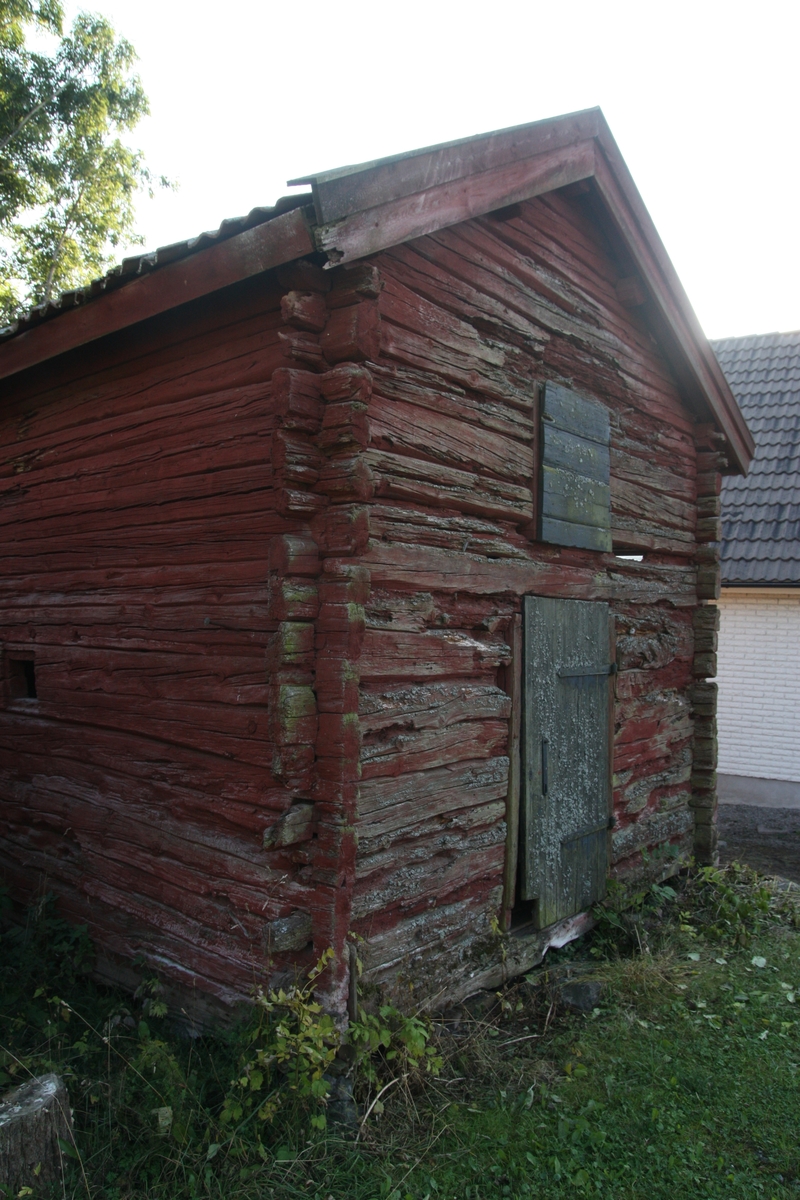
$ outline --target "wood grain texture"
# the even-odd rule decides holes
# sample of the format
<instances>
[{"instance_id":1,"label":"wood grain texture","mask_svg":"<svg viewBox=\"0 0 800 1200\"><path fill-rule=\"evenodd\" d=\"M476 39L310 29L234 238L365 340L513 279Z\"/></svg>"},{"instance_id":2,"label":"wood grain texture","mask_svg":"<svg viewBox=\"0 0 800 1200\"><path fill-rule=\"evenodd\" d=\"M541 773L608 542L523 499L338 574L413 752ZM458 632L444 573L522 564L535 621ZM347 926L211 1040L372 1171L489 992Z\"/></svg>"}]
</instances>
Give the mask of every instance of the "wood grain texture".
<instances>
[{"instance_id":1,"label":"wood grain texture","mask_svg":"<svg viewBox=\"0 0 800 1200\"><path fill-rule=\"evenodd\" d=\"M6 568L0 592L1 640L29 648L37 668L38 699L26 710L7 707L0 715L0 782L4 819L1 854L23 894L48 875L67 915L85 918L104 955L157 956L174 980L194 971L208 990L226 1000L248 993L253 977L268 970L267 925L309 908L312 888L289 854L288 833L263 849L262 838L291 810L292 794L283 781L297 777L304 744L315 740L316 716L303 708L304 679L285 680L272 700L267 669L307 671L314 643L270 603L269 571L307 583L320 569L315 545L278 512L279 475L302 489L315 480L315 452L305 440L322 418L318 399L278 350L279 298L269 283L217 310L216 327L203 332L204 308L138 347L132 334L116 368L85 355L83 375L30 396L22 385L10 393L0 429L0 536ZM317 615L312 588L306 597L283 600L298 615Z\"/></svg>"}]
</instances>

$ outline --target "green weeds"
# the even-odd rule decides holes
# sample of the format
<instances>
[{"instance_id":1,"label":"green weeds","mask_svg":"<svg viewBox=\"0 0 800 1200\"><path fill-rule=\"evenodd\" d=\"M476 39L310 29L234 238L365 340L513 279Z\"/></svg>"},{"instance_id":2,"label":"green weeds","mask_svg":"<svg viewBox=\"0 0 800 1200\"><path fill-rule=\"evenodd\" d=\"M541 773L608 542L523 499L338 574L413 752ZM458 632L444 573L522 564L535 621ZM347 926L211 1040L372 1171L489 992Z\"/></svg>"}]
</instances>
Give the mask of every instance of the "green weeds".
<instances>
[{"instance_id":1,"label":"green weeds","mask_svg":"<svg viewBox=\"0 0 800 1200\"><path fill-rule=\"evenodd\" d=\"M160 982L148 979L134 997L98 987L87 972L92 952L84 933L60 922L50 902L41 904L22 931L8 924L0 937L0 1068L4 1087L51 1068L67 1076L81 1161L69 1161L63 1196L76 1200L330 1200L507 1200L606 1197L612 1200L787 1200L800 1197L800 1088L800 937L796 897L740 868L709 869L624 899L612 893L593 935L553 956L525 979L435 1019L365 1002L343 1045L339 1031L313 998L313 978L257 996L248 1025L195 1040L180 1036L167 1017ZM352 1079L359 1110L357 1138L324 1126L333 1071ZM587 1015L566 1012L558 999L564 975L602 982L601 1000Z\"/></svg>"}]
</instances>

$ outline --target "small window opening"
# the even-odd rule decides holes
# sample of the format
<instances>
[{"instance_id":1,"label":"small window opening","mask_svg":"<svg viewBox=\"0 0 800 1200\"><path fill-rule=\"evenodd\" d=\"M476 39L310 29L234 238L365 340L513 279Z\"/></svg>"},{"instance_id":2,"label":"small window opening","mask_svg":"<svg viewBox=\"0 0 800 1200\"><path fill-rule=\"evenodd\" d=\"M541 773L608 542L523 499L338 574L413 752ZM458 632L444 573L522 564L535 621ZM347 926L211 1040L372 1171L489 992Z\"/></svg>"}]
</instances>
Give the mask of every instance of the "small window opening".
<instances>
[{"instance_id":1,"label":"small window opening","mask_svg":"<svg viewBox=\"0 0 800 1200\"><path fill-rule=\"evenodd\" d=\"M528 932L536 917L536 907L537 901L533 900L527 901L517 900L511 912L510 926L509 931L512 935L518 932Z\"/></svg>"},{"instance_id":2,"label":"small window opening","mask_svg":"<svg viewBox=\"0 0 800 1200\"><path fill-rule=\"evenodd\" d=\"M643 554L638 554L616 553L615 556L620 559L639 562L643 561Z\"/></svg>"},{"instance_id":3,"label":"small window opening","mask_svg":"<svg viewBox=\"0 0 800 1200\"><path fill-rule=\"evenodd\" d=\"M35 664L33 659L11 658L8 661L8 671L9 693L10 699L37 699Z\"/></svg>"}]
</instances>

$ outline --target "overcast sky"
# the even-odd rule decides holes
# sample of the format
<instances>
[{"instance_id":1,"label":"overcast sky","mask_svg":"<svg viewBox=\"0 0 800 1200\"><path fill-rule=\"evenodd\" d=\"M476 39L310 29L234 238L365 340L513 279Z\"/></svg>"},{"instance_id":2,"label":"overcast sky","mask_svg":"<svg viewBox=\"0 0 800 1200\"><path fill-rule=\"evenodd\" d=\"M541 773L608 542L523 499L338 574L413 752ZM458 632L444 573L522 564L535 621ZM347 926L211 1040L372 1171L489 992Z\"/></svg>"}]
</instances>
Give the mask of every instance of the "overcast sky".
<instances>
[{"instance_id":1,"label":"overcast sky","mask_svg":"<svg viewBox=\"0 0 800 1200\"><path fill-rule=\"evenodd\" d=\"M606 0L405 1L383 4L370 0L233 0L229 3L180 0L69 0L68 12L96 8L134 44L153 115L136 129L131 141L145 150L151 168L178 180L179 190L139 204L139 226L149 248L183 239L285 194L288 178L600 104L707 334L714 337L800 328L799 144L798 132L800 3L796 1Z\"/></svg>"}]
</instances>

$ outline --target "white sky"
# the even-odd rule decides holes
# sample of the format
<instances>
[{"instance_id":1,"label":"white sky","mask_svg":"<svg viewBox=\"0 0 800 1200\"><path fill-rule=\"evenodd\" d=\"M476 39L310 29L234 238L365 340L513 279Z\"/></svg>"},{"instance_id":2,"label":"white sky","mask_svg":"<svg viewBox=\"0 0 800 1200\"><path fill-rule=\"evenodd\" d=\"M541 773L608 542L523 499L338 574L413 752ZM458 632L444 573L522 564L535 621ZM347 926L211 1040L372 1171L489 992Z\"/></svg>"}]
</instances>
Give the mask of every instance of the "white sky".
<instances>
[{"instance_id":1,"label":"white sky","mask_svg":"<svg viewBox=\"0 0 800 1200\"><path fill-rule=\"evenodd\" d=\"M796 0L668 0L507 0L503 3L443 0L327 0L192 0L67 0L70 15L82 8L101 10L134 45L153 113L130 138L145 151L152 170L178 180L180 189L139 203L139 226L149 248L183 239L285 194L287 178L600 104L707 334L712 337L800 328L800 147L798 135L800 2Z\"/></svg>"}]
</instances>

